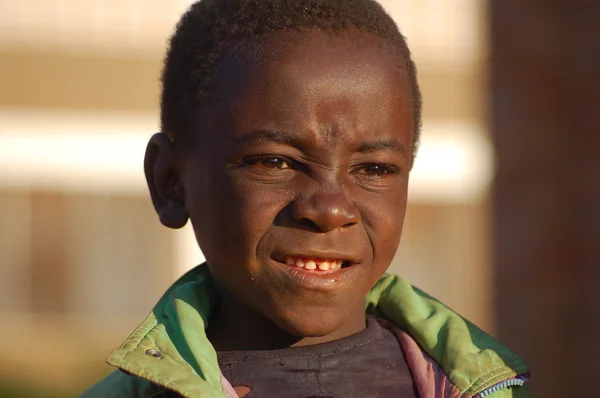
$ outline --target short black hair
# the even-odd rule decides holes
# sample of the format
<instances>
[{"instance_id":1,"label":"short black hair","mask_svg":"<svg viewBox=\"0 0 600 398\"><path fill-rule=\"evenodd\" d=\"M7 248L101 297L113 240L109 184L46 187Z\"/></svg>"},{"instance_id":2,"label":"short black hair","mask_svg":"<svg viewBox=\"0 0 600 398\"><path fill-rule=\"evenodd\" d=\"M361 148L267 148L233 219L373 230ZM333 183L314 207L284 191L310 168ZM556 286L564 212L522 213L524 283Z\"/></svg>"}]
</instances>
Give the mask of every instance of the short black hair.
<instances>
[{"instance_id":1,"label":"short black hair","mask_svg":"<svg viewBox=\"0 0 600 398\"><path fill-rule=\"evenodd\" d=\"M405 39L393 20L376 0L201 0L192 5L179 21L165 58L162 74L161 115L161 129L172 141L182 138L190 129L195 112L212 100L213 82L217 75L221 57L229 51L235 50L239 44L256 42L275 32L305 28L314 28L330 32L338 32L345 29L354 28L369 32L390 41L399 51L404 63L401 67L407 77L411 93L414 119L414 155L418 146L421 122L421 96L417 80L416 69Z\"/></svg>"}]
</instances>

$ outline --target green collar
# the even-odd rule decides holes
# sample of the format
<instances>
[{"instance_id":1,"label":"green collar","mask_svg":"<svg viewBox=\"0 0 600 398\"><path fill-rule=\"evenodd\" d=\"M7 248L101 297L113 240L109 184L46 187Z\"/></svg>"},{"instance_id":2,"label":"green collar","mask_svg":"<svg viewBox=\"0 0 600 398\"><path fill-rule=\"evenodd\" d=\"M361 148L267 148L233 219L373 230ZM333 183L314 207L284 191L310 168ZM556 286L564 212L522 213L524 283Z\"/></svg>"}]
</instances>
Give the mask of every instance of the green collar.
<instances>
[{"instance_id":1,"label":"green collar","mask_svg":"<svg viewBox=\"0 0 600 398\"><path fill-rule=\"evenodd\" d=\"M156 384L175 391L186 397L225 397L221 391L220 376L216 352L204 333L208 320L217 298L216 290L207 266L204 264L193 269L176 282L163 296L152 312L121 346L113 351L107 359L109 364ZM521 359L491 337L425 293L412 287L407 281L395 275L384 275L367 296L367 313L389 320L411 335L424 351L440 365L452 383L463 393L474 395L499 382L529 371Z\"/></svg>"},{"instance_id":2,"label":"green collar","mask_svg":"<svg viewBox=\"0 0 600 398\"><path fill-rule=\"evenodd\" d=\"M367 296L367 313L384 318L394 323L410 335L429 356L433 358L444 371L451 383L463 394L475 396L500 382L529 372L528 366L515 354L506 347L465 319L426 293L412 286L404 279L394 275L384 275Z\"/></svg>"}]
</instances>

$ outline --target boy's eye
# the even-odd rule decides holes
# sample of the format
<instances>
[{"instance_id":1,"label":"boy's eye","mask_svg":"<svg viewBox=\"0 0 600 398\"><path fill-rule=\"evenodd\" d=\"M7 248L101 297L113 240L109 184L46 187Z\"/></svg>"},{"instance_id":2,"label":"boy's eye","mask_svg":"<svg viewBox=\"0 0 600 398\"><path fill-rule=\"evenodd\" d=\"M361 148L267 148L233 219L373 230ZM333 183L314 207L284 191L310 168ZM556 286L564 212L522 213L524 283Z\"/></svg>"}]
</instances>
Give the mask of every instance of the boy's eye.
<instances>
[{"instance_id":1,"label":"boy's eye","mask_svg":"<svg viewBox=\"0 0 600 398\"><path fill-rule=\"evenodd\" d=\"M293 167L290 160L283 157L277 156L262 156L260 157L256 157L250 158L245 160L244 163L248 165L254 165L272 169L289 169Z\"/></svg>"},{"instance_id":2,"label":"boy's eye","mask_svg":"<svg viewBox=\"0 0 600 398\"><path fill-rule=\"evenodd\" d=\"M361 175L377 177L381 177L397 173L399 171L395 167L387 165L375 164L366 164L368 165L363 165L356 169L354 173Z\"/></svg>"}]
</instances>

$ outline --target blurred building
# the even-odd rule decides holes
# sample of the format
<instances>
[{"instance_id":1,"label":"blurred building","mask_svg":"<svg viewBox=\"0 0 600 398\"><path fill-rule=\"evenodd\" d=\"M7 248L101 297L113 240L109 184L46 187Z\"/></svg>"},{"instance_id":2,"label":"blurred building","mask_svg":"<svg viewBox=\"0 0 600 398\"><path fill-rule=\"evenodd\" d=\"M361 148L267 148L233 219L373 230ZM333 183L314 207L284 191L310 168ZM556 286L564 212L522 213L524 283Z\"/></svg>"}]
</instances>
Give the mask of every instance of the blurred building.
<instances>
[{"instance_id":1,"label":"blurred building","mask_svg":"<svg viewBox=\"0 0 600 398\"><path fill-rule=\"evenodd\" d=\"M146 315L169 284L203 259L188 228L172 232L159 224L146 191L142 165L146 141L158 128L159 73L167 40L177 20L191 1L127 0L0 0L0 318L1 384L72 396L110 370L102 360ZM409 209L401 248L390 270L403 276L438 297L488 331L495 332L489 248L488 191L493 165L486 131L485 88L487 47L485 11L479 0L387 0L382 2L397 20L416 58L424 100L423 142L412 177Z\"/></svg>"}]
</instances>

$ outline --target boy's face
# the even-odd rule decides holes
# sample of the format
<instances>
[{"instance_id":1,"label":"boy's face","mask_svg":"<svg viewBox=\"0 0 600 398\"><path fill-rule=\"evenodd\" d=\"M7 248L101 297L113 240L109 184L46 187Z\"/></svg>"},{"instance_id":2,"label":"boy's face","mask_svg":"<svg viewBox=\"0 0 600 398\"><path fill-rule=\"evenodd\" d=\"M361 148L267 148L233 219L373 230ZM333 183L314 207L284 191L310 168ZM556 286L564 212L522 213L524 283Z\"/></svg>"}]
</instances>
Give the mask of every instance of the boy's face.
<instances>
[{"instance_id":1,"label":"boy's face","mask_svg":"<svg viewBox=\"0 0 600 398\"><path fill-rule=\"evenodd\" d=\"M303 34L281 33L275 35L253 56L223 62L224 76L218 80L218 101L200 112L197 128L199 137L195 145L185 150L179 172L184 193L184 202L200 246L219 285L240 303L267 318L289 333L301 337L333 335L358 316L364 320L364 297L388 267L398 247L405 213L409 173L412 164L413 118L407 81L399 67L402 61L397 50L384 40L368 33L350 30L334 35L312 30ZM328 263L330 270L319 270L324 262ZM312 259L318 269L307 269Z\"/></svg>"}]
</instances>

